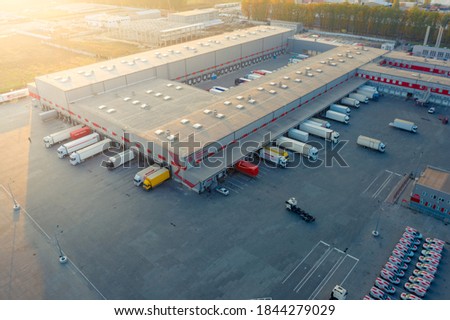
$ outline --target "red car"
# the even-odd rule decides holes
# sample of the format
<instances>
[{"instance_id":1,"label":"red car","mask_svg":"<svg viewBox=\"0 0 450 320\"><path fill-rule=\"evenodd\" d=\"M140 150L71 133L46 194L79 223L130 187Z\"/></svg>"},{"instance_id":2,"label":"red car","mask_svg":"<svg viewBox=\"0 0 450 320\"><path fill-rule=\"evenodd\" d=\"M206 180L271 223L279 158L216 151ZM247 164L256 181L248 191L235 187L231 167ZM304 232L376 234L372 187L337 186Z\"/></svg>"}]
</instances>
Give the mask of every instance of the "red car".
<instances>
[{"instance_id":1,"label":"red car","mask_svg":"<svg viewBox=\"0 0 450 320\"><path fill-rule=\"evenodd\" d=\"M413 244L418 245L420 244L420 240L413 235L406 232L404 232L402 236L404 238L408 240Z\"/></svg>"}]
</instances>

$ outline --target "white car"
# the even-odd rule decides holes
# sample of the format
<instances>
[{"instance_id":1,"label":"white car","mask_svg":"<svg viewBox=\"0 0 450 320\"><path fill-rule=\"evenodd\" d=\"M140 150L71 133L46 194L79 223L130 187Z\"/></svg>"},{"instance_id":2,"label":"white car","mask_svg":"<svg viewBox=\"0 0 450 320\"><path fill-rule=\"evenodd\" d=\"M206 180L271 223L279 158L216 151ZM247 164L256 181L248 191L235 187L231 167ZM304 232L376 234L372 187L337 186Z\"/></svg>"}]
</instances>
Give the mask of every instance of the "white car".
<instances>
[{"instance_id":1,"label":"white car","mask_svg":"<svg viewBox=\"0 0 450 320\"><path fill-rule=\"evenodd\" d=\"M415 269L413 272L413 275L417 277L420 277L431 282L434 280L434 275L426 271L422 270Z\"/></svg>"},{"instance_id":2,"label":"white car","mask_svg":"<svg viewBox=\"0 0 450 320\"><path fill-rule=\"evenodd\" d=\"M434 114L435 112L435 107L430 107L427 112L430 114Z\"/></svg>"},{"instance_id":3,"label":"white car","mask_svg":"<svg viewBox=\"0 0 450 320\"><path fill-rule=\"evenodd\" d=\"M407 226L405 229L405 233L406 232L414 236L419 239L422 239L422 234L417 230L411 227Z\"/></svg>"},{"instance_id":4,"label":"white car","mask_svg":"<svg viewBox=\"0 0 450 320\"><path fill-rule=\"evenodd\" d=\"M399 280L401 279L392 272L383 268L380 272L380 277L386 280L387 280L393 284L399 284L401 280Z\"/></svg>"},{"instance_id":5,"label":"white car","mask_svg":"<svg viewBox=\"0 0 450 320\"><path fill-rule=\"evenodd\" d=\"M375 300L373 298L368 295L365 295L363 298L363 300Z\"/></svg>"},{"instance_id":6,"label":"white car","mask_svg":"<svg viewBox=\"0 0 450 320\"><path fill-rule=\"evenodd\" d=\"M414 256L414 252L407 247L399 243L398 242L395 246L395 250L396 249L403 252L406 255L412 257Z\"/></svg>"},{"instance_id":7,"label":"white car","mask_svg":"<svg viewBox=\"0 0 450 320\"><path fill-rule=\"evenodd\" d=\"M422 250L421 253L422 255L431 257L437 260L440 260L442 257L442 255L433 251L429 250Z\"/></svg>"},{"instance_id":8,"label":"white car","mask_svg":"<svg viewBox=\"0 0 450 320\"><path fill-rule=\"evenodd\" d=\"M219 193L220 193L225 196L228 196L230 192L227 188L219 186L214 189Z\"/></svg>"},{"instance_id":9,"label":"white car","mask_svg":"<svg viewBox=\"0 0 450 320\"><path fill-rule=\"evenodd\" d=\"M397 266L401 269L405 270L408 269L408 264L407 264L400 259L396 257L392 256L389 257L389 262L396 265Z\"/></svg>"},{"instance_id":10,"label":"white car","mask_svg":"<svg viewBox=\"0 0 450 320\"><path fill-rule=\"evenodd\" d=\"M423 270L433 275L437 272L437 268L436 267L426 263L417 262L419 263L416 263L416 268L420 270Z\"/></svg>"},{"instance_id":11,"label":"white car","mask_svg":"<svg viewBox=\"0 0 450 320\"><path fill-rule=\"evenodd\" d=\"M409 293L407 293L403 292L402 294L401 292L400 298L404 300L422 300L422 299L413 294Z\"/></svg>"},{"instance_id":12,"label":"white car","mask_svg":"<svg viewBox=\"0 0 450 320\"><path fill-rule=\"evenodd\" d=\"M418 239L412 238L414 239L410 239L403 237L401 238L400 238L398 243L402 244L406 246L413 251L415 251L418 249L417 245L421 243L420 242ZM418 240L418 244L417 242Z\"/></svg>"},{"instance_id":13,"label":"white car","mask_svg":"<svg viewBox=\"0 0 450 320\"><path fill-rule=\"evenodd\" d=\"M425 241L426 242L430 244L435 244L443 247L445 245L445 241L435 238L426 238Z\"/></svg>"},{"instance_id":14,"label":"white car","mask_svg":"<svg viewBox=\"0 0 450 320\"><path fill-rule=\"evenodd\" d=\"M414 283L419 285L425 289L426 289L427 291L431 284L432 283L420 277L409 276L411 277L408 278L409 282Z\"/></svg>"},{"instance_id":15,"label":"white car","mask_svg":"<svg viewBox=\"0 0 450 320\"><path fill-rule=\"evenodd\" d=\"M372 287L369 292L370 296L376 299L383 300L391 300L391 299L385 292L378 288L374 287Z\"/></svg>"},{"instance_id":16,"label":"white car","mask_svg":"<svg viewBox=\"0 0 450 320\"><path fill-rule=\"evenodd\" d=\"M375 286L382 290L384 290L386 293L393 294L396 292L396 289L387 281L378 277L377 277L375 281Z\"/></svg>"},{"instance_id":17,"label":"white car","mask_svg":"<svg viewBox=\"0 0 450 320\"><path fill-rule=\"evenodd\" d=\"M392 256L394 256L402 260L406 263L412 262L411 261L411 257L407 256L404 252L397 249L394 249L392 252Z\"/></svg>"},{"instance_id":18,"label":"white car","mask_svg":"<svg viewBox=\"0 0 450 320\"><path fill-rule=\"evenodd\" d=\"M420 297L424 297L426 293L426 289L416 284L414 284L407 282L406 284L405 282L404 288L408 291Z\"/></svg>"},{"instance_id":19,"label":"white car","mask_svg":"<svg viewBox=\"0 0 450 320\"><path fill-rule=\"evenodd\" d=\"M424 249L433 251L437 253L441 253L443 249L443 247L438 245L425 243L424 242L423 247Z\"/></svg>"},{"instance_id":20,"label":"white car","mask_svg":"<svg viewBox=\"0 0 450 320\"><path fill-rule=\"evenodd\" d=\"M428 256L420 256L419 259L420 262L429 264L435 266L433 267L438 267L439 265L439 260L433 258Z\"/></svg>"},{"instance_id":21,"label":"white car","mask_svg":"<svg viewBox=\"0 0 450 320\"><path fill-rule=\"evenodd\" d=\"M406 273L397 266L389 262L387 262L384 267L386 269L394 273L395 275L399 277L403 277L405 274Z\"/></svg>"},{"instance_id":22,"label":"white car","mask_svg":"<svg viewBox=\"0 0 450 320\"><path fill-rule=\"evenodd\" d=\"M408 240L409 240L409 242L413 244L418 245L420 244L420 240L413 235L409 233L405 232L404 232L402 236L404 238ZM409 246L409 245L410 244L406 245Z\"/></svg>"}]
</instances>

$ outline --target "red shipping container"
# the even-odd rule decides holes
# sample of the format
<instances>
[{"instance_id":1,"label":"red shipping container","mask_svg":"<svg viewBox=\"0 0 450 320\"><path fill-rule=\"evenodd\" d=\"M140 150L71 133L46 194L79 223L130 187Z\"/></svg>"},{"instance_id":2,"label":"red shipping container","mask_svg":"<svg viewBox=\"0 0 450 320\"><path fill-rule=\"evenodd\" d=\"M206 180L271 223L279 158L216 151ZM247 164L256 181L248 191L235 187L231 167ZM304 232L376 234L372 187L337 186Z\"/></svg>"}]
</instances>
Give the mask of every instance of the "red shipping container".
<instances>
[{"instance_id":1,"label":"red shipping container","mask_svg":"<svg viewBox=\"0 0 450 320\"><path fill-rule=\"evenodd\" d=\"M252 177L256 177L257 176L259 172L259 168L258 166L247 161L241 160L236 163L235 168L238 171L242 173Z\"/></svg>"},{"instance_id":2,"label":"red shipping container","mask_svg":"<svg viewBox=\"0 0 450 320\"><path fill-rule=\"evenodd\" d=\"M70 135L71 139L74 140L78 139L92 133L92 132L91 128L87 127L83 127L83 128L78 129L71 132Z\"/></svg>"}]
</instances>

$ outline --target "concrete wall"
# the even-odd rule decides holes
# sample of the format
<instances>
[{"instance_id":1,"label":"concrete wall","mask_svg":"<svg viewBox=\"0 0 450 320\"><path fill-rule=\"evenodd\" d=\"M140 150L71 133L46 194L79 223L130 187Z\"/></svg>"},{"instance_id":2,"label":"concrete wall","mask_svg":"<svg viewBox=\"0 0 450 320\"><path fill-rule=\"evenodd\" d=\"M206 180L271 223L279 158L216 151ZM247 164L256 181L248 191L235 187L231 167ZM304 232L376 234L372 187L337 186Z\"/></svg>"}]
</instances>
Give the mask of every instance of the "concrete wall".
<instances>
[{"instance_id":1,"label":"concrete wall","mask_svg":"<svg viewBox=\"0 0 450 320\"><path fill-rule=\"evenodd\" d=\"M302 53L309 50L314 51L320 52L324 52L332 49L336 47L335 45L318 42L309 41L290 38L288 41L289 50L292 52L297 53Z\"/></svg>"}]
</instances>

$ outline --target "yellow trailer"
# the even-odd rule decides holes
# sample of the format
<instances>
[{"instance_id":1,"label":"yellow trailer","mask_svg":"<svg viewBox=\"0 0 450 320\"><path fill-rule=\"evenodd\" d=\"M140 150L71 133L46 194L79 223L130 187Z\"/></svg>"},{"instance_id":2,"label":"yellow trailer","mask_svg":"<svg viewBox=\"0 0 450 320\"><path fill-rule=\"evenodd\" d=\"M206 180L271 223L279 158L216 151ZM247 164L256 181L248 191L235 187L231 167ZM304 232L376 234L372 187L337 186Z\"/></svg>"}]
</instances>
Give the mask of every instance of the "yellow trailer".
<instances>
[{"instance_id":1,"label":"yellow trailer","mask_svg":"<svg viewBox=\"0 0 450 320\"><path fill-rule=\"evenodd\" d=\"M283 149L280 148L276 146L267 146L263 148L265 149L285 158L287 161L289 158L288 152L287 152Z\"/></svg>"},{"instance_id":2,"label":"yellow trailer","mask_svg":"<svg viewBox=\"0 0 450 320\"><path fill-rule=\"evenodd\" d=\"M160 168L160 169L151 174L146 177L143 183L143 188L148 191L153 188L170 178L170 171L166 168Z\"/></svg>"}]
</instances>

